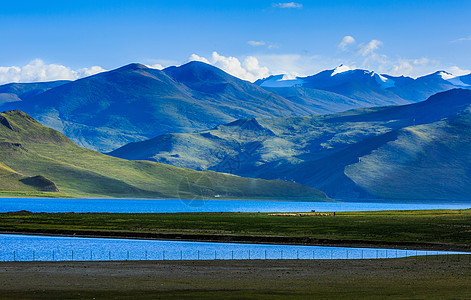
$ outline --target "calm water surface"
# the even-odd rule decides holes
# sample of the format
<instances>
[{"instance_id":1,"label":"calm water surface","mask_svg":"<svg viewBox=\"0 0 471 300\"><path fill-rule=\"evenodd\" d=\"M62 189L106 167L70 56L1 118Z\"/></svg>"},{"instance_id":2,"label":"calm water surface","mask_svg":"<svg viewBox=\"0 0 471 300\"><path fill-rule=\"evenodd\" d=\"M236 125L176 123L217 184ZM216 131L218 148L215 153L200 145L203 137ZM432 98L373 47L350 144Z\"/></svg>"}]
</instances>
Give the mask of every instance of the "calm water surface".
<instances>
[{"instance_id":1,"label":"calm water surface","mask_svg":"<svg viewBox=\"0 0 471 300\"><path fill-rule=\"evenodd\" d=\"M463 252L399 250L391 249L306 246L227 243L193 242L126 239L89 238L60 237L0 234L0 261L67 261L140 260L202 260L225 259L360 259L392 258L421 255L458 254Z\"/></svg>"},{"instance_id":2,"label":"calm water surface","mask_svg":"<svg viewBox=\"0 0 471 300\"><path fill-rule=\"evenodd\" d=\"M308 212L312 210L321 211L366 211L399 210L444 209L466 209L471 208L471 200L468 204L463 202L455 203L439 203L435 202L427 203L396 203L374 202L294 202L272 201L239 201L217 200L202 201L180 200L147 200L125 199L55 199L33 198L0 198L0 212L5 212L25 210L36 212L74 212L78 213L93 212L126 213L168 213L191 212Z\"/></svg>"}]
</instances>

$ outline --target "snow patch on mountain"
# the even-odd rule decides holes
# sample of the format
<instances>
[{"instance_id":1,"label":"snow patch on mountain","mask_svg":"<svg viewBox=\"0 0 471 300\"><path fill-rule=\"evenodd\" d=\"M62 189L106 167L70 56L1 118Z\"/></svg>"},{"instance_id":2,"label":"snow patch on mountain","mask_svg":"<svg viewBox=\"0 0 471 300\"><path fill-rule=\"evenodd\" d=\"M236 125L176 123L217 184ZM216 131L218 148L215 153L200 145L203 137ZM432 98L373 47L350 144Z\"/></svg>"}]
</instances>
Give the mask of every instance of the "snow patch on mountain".
<instances>
[{"instance_id":1,"label":"snow patch on mountain","mask_svg":"<svg viewBox=\"0 0 471 300\"><path fill-rule=\"evenodd\" d=\"M459 77L445 71L440 71L436 73L439 76L444 80L448 81L451 84L460 87L468 87L471 85L463 83Z\"/></svg>"},{"instance_id":2,"label":"snow patch on mountain","mask_svg":"<svg viewBox=\"0 0 471 300\"><path fill-rule=\"evenodd\" d=\"M442 79L446 80L449 80L455 78L456 76L450 73L444 71L440 71L439 73L438 71L438 77L439 75Z\"/></svg>"},{"instance_id":3,"label":"snow patch on mountain","mask_svg":"<svg viewBox=\"0 0 471 300\"><path fill-rule=\"evenodd\" d=\"M342 64L341 65L334 69L331 75L331 76L335 76L335 75L350 71L351 71L353 70L349 67Z\"/></svg>"},{"instance_id":4,"label":"snow patch on mountain","mask_svg":"<svg viewBox=\"0 0 471 300\"><path fill-rule=\"evenodd\" d=\"M287 87L292 87L297 85L301 85L306 82L305 81L299 78L291 79L285 75L275 75L269 77L260 84L261 87L267 87L272 88L272 87L276 88Z\"/></svg>"}]
</instances>

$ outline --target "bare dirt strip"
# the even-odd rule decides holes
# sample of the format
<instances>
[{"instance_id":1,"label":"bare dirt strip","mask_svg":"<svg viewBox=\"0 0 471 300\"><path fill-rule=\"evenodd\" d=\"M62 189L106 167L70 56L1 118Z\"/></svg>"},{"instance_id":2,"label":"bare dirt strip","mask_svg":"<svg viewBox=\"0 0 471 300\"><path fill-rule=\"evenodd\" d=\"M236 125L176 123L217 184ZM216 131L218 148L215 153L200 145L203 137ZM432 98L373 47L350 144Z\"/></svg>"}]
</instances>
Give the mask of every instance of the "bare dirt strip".
<instances>
[{"instance_id":1,"label":"bare dirt strip","mask_svg":"<svg viewBox=\"0 0 471 300\"><path fill-rule=\"evenodd\" d=\"M296 260L172 261L68 262L8 262L0 263L0 299L471 299L471 259L469 255L380 260Z\"/></svg>"}]
</instances>

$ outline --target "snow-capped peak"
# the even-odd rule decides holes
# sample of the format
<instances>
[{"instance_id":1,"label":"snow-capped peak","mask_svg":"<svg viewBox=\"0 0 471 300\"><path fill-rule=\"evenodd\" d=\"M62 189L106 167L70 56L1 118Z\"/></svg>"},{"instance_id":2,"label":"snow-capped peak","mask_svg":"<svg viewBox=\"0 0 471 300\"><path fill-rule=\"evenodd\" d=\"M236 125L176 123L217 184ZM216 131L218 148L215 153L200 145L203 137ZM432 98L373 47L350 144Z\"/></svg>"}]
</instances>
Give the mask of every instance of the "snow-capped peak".
<instances>
[{"instance_id":1,"label":"snow-capped peak","mask_svg":"<svg viewBox=\"0 0 471 300\"><path fill-rule=\"evenodd\" d=\"M349 67L342 64L341 65L334 69L331 75L332 76L349 71L353 70Z\"/></svg>"},{"instance_id":2,"label":"snow-capped peak","mask_svg":"<svg viewBox=\"0 0 471 300\"><path fill-rule=\"evenodd\" d=\"M454 75L445 71L439 71L438 74L441 78L445 80L449 80L454 78L458 76L456 76Z\"/></svg>"},{"instance_id":3,"label":"snow-capped peak","mask_svg":"<svg viewBox=\"0 0 471 300\"><path fill-rule=\"evenodd\" d=\"M443 79L456 86L463 87L468 87L471 85L466 84L461 81L459 77L445 71L440 71L436 73L439 76Z\"/></svg>"}]
</instances>

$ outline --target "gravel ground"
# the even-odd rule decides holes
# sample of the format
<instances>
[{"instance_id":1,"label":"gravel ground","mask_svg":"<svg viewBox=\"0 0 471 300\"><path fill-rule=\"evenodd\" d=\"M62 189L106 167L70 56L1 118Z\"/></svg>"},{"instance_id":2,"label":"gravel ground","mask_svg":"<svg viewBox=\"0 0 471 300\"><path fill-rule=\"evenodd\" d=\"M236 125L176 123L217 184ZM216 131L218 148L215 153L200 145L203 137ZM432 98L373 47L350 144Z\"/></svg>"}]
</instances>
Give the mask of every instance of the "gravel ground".
<instances>
[{"instance_id":1,"label":"gravel ground","mask_svg":"<svg viewBox=\"0 0 471 300\"><path fill-rule=\"evenodd\" d=\"M188 261L52 262L8 262L0 263L0 299L191 299L370 299L471 299L471 260L469 256L442 256L387 260L280 260Z\"/></svg>"}]
</instances>

